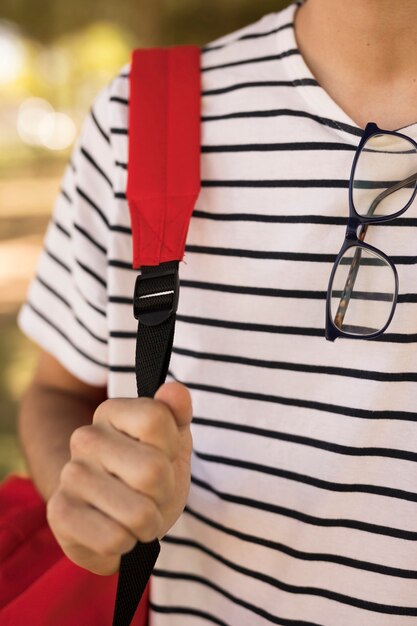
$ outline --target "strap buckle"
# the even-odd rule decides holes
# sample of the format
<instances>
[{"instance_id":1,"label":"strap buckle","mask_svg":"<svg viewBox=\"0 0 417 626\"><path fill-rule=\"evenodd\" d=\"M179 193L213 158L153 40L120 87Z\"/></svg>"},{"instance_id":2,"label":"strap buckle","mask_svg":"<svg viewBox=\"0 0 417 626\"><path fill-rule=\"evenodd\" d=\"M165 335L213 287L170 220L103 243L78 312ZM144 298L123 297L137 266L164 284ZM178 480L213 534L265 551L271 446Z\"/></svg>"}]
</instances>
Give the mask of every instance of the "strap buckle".
<instances>
[{"instance_id":1,"label":"strap buckle","mask_svg":"<svg viewBox=\"0 0 417 626\"><path fill-rule=\"evenodd\" d=\"M134 317L146 326L156 326L164 322L176 312L178 306L179 294L179 275L178 268L174 269L163 269L158 266L149 271L138 275L136 279L133 302L133 309ZM168 289L161 290L161 281L157 279L165 276L172 276L172 280L168 283Z\"/></svg>"}]
</instances>

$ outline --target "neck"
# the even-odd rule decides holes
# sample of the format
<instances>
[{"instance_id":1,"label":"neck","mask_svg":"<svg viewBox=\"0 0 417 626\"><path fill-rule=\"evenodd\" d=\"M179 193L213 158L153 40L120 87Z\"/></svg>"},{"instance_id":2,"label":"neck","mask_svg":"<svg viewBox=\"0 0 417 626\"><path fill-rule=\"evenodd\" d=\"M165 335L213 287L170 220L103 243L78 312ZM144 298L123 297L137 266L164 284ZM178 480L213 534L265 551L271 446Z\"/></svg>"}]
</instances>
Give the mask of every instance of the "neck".
<instances>
[{"instance_id":1,"label":"neck","mask_svg":"<svg viewBox=\"0 0 417 626\"><path fill-rule=\"evenodd\" d=\"M296 15L301 34L321 48L321 54L327 53L333 56L335 62L349 74L354 73L368 78L373 82L380 77L387 81L392 76L415 77L417 73L417 39L415 35L415 29L417 21L417 2L413 0L307 0Z\"/></svg>"}]
</instances>

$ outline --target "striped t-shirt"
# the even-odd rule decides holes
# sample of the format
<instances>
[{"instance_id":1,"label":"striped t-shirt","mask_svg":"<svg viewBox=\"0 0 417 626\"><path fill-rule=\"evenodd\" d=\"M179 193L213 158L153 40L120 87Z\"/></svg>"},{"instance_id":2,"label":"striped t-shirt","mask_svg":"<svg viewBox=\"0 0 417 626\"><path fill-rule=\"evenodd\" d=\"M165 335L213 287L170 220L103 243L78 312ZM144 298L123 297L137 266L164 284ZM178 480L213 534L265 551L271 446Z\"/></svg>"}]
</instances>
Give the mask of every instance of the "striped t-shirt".
<instances>
[{"instance_id":1,"label":"striped t-shirt","mask_svg":"<svg viewBox=\"0 0 417 626\"><path fill-rule=\"evenodd\" d=\"M352 160L362 131L315 81L298 49L293 28L297 3L205 46L202 57L202 188L191 220L184 261L180 265L181 288L173 351L167 381L177 379L190 389L194 408L191 488L185 510L161 542L161 550L150 584L150 626L204 626L208 623L231 626L295 625L300 626L413 626L417 620L417 202L390 225L369 227L366 240L392 257L399 273L399 298L393 321L380 340L337 339L333 344L324 339L325 299L332 264L343 242L348 212L348 182ZM136 271L131 270L132 246L126 187L129 68L127 64L96 98L84 124L63 178L35 276L18 319L21 329L83 381L108 388L109 397L136 397L134 365L136 322L131 311ZM416 123L402 130L416 138Z\"/></svg>"}]
</instances>

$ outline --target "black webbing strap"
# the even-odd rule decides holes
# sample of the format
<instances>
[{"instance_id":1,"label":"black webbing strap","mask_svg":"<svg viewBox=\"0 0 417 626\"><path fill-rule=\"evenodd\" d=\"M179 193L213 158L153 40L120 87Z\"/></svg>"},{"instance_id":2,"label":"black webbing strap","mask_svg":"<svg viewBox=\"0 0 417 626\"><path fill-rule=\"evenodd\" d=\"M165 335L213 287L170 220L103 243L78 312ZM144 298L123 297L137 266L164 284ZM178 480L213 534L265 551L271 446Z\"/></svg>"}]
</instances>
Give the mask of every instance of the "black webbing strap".
<instances>
[{"instance_id":1,"label":"black webbing strap","mask_svg":"<svg viewBox=\"0 0 417 626\"><path fill-rule=\"evenodd\" d=\"M133 306L135 319L138 319L135 366L138 397L153 397L158 389L165 381L170 360L175 328L175 321L179 295L178 261L162 263L158 267L143 266L136 281ZM129 626L132 620L150 577L160 551L159 539L146 543L138 542L131 552L122 555L119 573L115 607L112 626Z\"/></svg>"}]
</instances>

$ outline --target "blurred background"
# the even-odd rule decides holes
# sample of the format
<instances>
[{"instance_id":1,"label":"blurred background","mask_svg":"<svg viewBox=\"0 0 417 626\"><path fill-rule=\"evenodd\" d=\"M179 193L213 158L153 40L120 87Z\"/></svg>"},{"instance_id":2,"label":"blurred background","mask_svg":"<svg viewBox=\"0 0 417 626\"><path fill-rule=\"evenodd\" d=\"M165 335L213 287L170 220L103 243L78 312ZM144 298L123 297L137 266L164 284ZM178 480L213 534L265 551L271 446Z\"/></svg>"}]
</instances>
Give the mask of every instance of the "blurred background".
<instances>
[{"instance_id":1,"label":"blurred background","mask_svg":"<svg viewBox=\"0 0 417 626\"><path fill-rule=\"evenodd\" d=\"M31 376L36 359L37 349L17 328L16 315L35 267L46 227L67 159L81 123L98 91L129 61L131 49L135 47L193 43L202 45L257 20L266 13L277 11L289 4L290 0L174 0L72 0L1 0L0 7L0 481L10 472L26 473L16 436L16 421L19 399Z\"/></svg>"}]
</instances>

